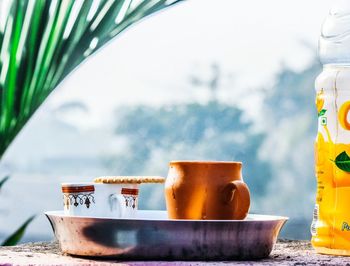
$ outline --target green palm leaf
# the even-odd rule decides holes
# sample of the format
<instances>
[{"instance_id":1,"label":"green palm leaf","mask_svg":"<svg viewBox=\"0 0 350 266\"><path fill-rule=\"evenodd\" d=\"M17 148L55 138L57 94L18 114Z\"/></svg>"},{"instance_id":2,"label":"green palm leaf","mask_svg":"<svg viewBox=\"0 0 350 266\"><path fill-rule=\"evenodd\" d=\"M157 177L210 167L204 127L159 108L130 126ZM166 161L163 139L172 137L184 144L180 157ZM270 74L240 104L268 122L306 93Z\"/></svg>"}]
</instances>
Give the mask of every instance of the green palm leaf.
<instances>
[{"instance_id":1,"label":"green palm leaf","mask_svg":"<svg viewBox=\"0 0 350 266\"><path fill-rule=\"evenodd\" d=\"M181 1L182 0L26 0L8 0L10 7L6 9L1 9L0 18L7 18L0 27L0 158L18 133L37 109L49 95L71 71L110 40L137 21L157 11Z\"/></svg>"},{"instance_id":2,"label":"green palm leaf","mask_svg":"<svg viewBox=\"0 0 350 266\"><path fill-rule=\"evenodd\" d=\"M10 177L8 176L4 177L4 178L0 180L0 190L4 184L8 181Z\"/></svg>"},{"instance_id":3,"label":"green palm leaf","mask_svg":"<svg viewBox=\"0 0 350 266\"><path fill-rule=\"evenodd\" d=\"M345 151L341 153L336 157L335 162L336 166L340 169L346 172L350 172L350 158L348 154Z\"/></svg>"},{"instance_id":4,"label":"green palm leaf","mask_svg":"<svg viewBox=\"0 0 350 266\"><path fill-rule=\"evenodd\" d=\"M135 22L157 11L181 1L182 0L8 0L0 1L0 159L17 134L48 96L71 71L87 58L94 53L106 43ZM27 227L34 218L34 216L28 219L16 232L6 239L2 245L14 245L20 240ZM9 178L0 179L0 188ZM3 8L3 4L8 4L8 8Z\"/></svg>"},{"instance_id":5,"label":"green palm leaf","mask_svg":"<svg viewBox=\"0 0 350 266\"><path fill-rule=\"evenodd\" d=\"M27 227L32 221L35 217L36 216L32 216L26 220L15 232L6 239L5 240L0 246L9 246L16 245L20 240L24 234Z\"/></svg>"}]
</instances>

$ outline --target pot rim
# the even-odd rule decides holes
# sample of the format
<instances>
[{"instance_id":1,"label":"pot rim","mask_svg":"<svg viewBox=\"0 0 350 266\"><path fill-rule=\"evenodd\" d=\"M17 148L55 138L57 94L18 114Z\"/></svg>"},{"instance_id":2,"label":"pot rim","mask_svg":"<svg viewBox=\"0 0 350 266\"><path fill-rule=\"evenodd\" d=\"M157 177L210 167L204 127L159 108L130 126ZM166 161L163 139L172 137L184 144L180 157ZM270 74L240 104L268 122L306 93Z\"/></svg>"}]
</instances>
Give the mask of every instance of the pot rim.
<instances>
[{"instance_id":1,"label":"pot rim","mask_svg":"<svg viewBox=\"0 0 350 266\"><path fill-rule=\"evenodd\" d=\"M186 160L174 160L169 162L169 165L178 164L227 164L238 165L242 165L243 163L239 161L208 161Z\"/></svg>"}]
</instances>

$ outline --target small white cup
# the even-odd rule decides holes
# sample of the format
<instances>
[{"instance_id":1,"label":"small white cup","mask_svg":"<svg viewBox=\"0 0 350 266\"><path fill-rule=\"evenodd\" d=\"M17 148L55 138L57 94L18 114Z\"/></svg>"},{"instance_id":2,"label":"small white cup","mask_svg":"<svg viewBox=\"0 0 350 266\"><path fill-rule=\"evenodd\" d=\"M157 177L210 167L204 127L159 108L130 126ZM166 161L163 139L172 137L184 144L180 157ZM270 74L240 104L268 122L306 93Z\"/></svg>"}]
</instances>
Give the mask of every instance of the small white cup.
<instances>
[{"instance_id":1,"label":"small white cup","mask_svg":"<svg viewBox=\"0 0 350 266\"><path fill-rule=\"evenodd\" d=\"M138 184L110 184L94 183L62 183L63 202L64 206L64 211L65 215L76 216L105 217L122 218L131 218L136 216L138 207L138 192L139 194Z\"/></svg>"}]
</instances>

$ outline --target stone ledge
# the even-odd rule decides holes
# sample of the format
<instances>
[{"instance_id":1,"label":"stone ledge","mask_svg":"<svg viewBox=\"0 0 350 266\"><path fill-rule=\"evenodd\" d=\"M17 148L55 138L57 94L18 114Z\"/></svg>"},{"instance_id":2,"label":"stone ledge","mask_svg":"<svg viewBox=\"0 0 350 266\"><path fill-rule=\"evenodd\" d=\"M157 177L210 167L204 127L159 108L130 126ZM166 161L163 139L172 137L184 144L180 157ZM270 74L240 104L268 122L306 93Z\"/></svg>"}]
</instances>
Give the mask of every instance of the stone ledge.
<instances>
[{"instance_id":1,"label":"stone ledge","mask_svg":"<svg viewBox=\"0 0 350 266\"><path fill-rule=\"evenodd\" d=\"M87 259L65 255L61 253L56 242L50 243L46 242L24 244L12 247L0 247L0 265L113 265L187 265L227 265L228 262L150 262L124 262L112 260L97 260ZM350 259L346 257L336 257L316 254L308 241L302 241L280 240L276 245L269 258L257 261L247 261L235 262L235 265L322 265L345 265L350 263Z\"/></svg>"}]
</instances>

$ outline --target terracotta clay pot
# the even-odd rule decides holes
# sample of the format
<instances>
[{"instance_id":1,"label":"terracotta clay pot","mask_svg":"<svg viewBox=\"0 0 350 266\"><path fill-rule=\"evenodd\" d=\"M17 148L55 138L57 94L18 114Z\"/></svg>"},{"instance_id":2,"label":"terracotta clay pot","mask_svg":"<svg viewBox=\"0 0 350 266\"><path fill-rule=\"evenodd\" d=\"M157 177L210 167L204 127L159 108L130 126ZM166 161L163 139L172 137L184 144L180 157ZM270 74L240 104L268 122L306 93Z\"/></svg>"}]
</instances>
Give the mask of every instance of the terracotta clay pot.
<instances>
[{"instance_id":1,"label":"terracotta clay pot","mask_svg":"<svg viewBox=\"0 0 350 266\"><path fill-rule=\"evenodd\" d=\"M193 161L173 161L169 163L170 169L165 184L165 195L168 214L170 219L220 220L239 220L243 219L247 216L250 205L250 195L248 187L243 181L241 172L242 166L242 162L219 162L211 161L207 162Z\"/></svg>"}]
</instances>

